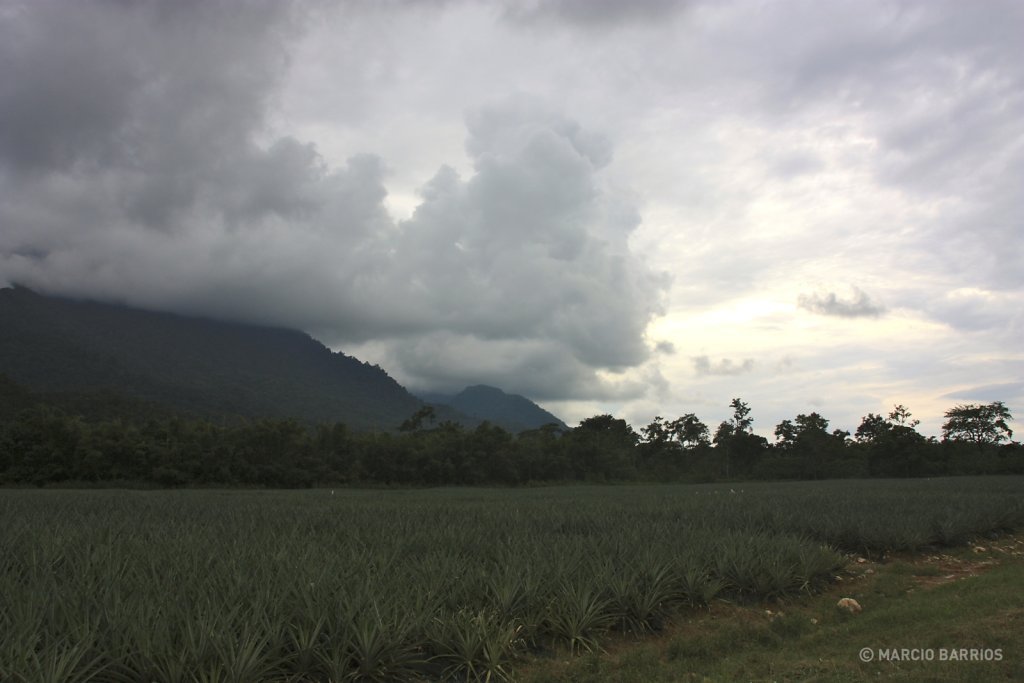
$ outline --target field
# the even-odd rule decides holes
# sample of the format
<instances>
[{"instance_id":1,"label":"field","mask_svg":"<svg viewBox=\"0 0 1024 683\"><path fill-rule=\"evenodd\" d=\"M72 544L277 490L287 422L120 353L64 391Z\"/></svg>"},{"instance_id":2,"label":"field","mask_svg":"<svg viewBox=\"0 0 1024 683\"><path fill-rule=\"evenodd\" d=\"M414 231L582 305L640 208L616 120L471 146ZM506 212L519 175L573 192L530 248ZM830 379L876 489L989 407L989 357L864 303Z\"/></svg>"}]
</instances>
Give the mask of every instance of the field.
<instances>
[{"instance_id":1,"label":"field","mask_svg":"<svg viewBox=\"0 0 1024 683\"><path fill-rule=\"evenodd\" d=\"M125 491L0 490L0 680L21 683L105 681L384 681L516 679L525 666L536 679L537 664L598 651L616 639L656 635L683 616L706 612L709 605L755 606L829 589L852 555L873 563L900 553L933 552L1024 528L1024 477L919 480L504 489L241 491Z\"/></svg>"}]
</instances>

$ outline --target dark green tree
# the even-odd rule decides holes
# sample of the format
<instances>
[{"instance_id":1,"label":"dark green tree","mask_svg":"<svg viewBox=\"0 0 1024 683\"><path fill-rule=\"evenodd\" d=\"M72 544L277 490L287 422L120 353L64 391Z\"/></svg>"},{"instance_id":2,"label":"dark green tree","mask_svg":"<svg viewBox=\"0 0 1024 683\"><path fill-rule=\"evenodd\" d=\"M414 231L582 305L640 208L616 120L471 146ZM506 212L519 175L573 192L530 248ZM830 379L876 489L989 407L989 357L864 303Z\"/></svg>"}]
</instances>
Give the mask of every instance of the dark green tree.
<instances>
[{"instance_id":1,"label":"dark green tree","mask_svg":"<svg viewBox=\"0 0 1024 683\"><path fill-rule=\"evenodd\" d=\"M568 454L573 468L575 478L601 481L631 479L636 476L636 448L639 437L627 421L605 414L585 419L565 437Z\"/></svg>"},{"instance_id":2,"label":"dark green tree","mask_svg":"<svg viewBox=\"0 0 1024 683\"><path fill-rule=\"evenodd\" d=\"M1012 438L1013 433L1008 424L1013 418L1008 408L1000 400L987 404L973 404L959 405L945 413L946 422L942 425L943 440L969 442L975 444L980 452L988 447L997 445Z\"/></svg>"},{"instance_id":3,"label":"dark green tree","mask_svg":"<svg viewBox=\"0 0 1024 683\"><path fill-rule=\"evenodd\" d=\"M645 476L661 479L674 478L693 473L693 469L703 457L710 443L708 427L692 412L671 421L667 421L659 415L646 427L641 430L641 442L638 447L641 463Z\"/></svg>"},{"instance_id":4,"label":"dark green tree","mask_svg":"<svg viewBox=\"0 0 1024 683\"><path fill-rule=\"evenodd\" d=\"M549 424L538 428L521 432L516 436L513 446L519 476L524 483L547 481L562 481L573 477L573 469L567 453L567 445L569 440L564 438L563 428L555 424Z\"/></svg>"},{"instance_id":5,"label":"dark green tree","mask_svg":"<svg viewBox=\"0 0 1024 683\"><path fill-rule=\"evenodd\" d=\"M850 432L839 430L828 431L829 421L816 412L808 414L800 414L793 420L784 420L777 425L774 432L777 438L775 449L782 460L775 462L776 466L786 465L781 471L804 478L814 479L839 476L850 476L844 461L846 441Z\"/></svg>"},{"instance_id":6,"label":"dark green tree","mask_svg":"<svg viewBox=\"0 0 1024 683\"><path fill-rule=\"evenodd\" d=\"M434 424L436 417L434 408L429 405L424 405L411 416L402 423L398 428L400 432L415 432L424 429L424 423Z\"/></svg>"},{"instance_id":7,"label":"dark green tree","mask_svg":"<svg viewBox=\"0 0 1024 683\"><path fill-rule=\"evenodd\" d=\"M863 444L869 446L876 444L883 440L892 428L892 424L882 416L870 413L863 418L855 433L854 438L857 443Z\"/></svg>"},{"instance_id":8,"label":"dark green tree","mask_svg":"<svg viewBox=\"0 0 1024 683\"><path fill-rule=\"evenodd\" d=\"M672 434L669 425L662 416L655 416L650 424L645 427L641 428L641 439L643 443L656 447L661 447L671 442L672 438Z\"/></svg>"},{"instance_id":9,"label":"dark green tree","mask_svg":"<svg viewBox=\"0 0 1024 683\"><path fill-rule=\"evenodd\" d=\"M871 413L864 417L854 436L858 451L866 454L868 473L872 476L890 476L907 477L922 476L928 473L927 454L929 448L927 439L915 430L920 420L913 419L909 410L904 405L896 405L887 418Z\"/></svg>"},{"instance_id":10,"label":"dark green tree","mask_svg":"<svg viewBox=\"0 0 1024 683\"><path fill-rule=\"evenodd\" d=\"M685 449L690 450L710 444L710 435L708 427L694 413L688 413L669 423L669 429L674 438Z\"/></svg>"},{"instance_id":11,"label":"dark green tree","mask_svg":"<svg viewBox=\"0 0 1024 683\"><path fill-rule=\"evenodd\" d=\"M725 478L747 474L754 468L766 452L768 444L765 438L752 434L752 419L749 406L739 398L734 398L730 403L734 415L730 420L724 421L718 426L713 440L717 451L722 452L723 473Z\"/></svg>"}]
</instances>

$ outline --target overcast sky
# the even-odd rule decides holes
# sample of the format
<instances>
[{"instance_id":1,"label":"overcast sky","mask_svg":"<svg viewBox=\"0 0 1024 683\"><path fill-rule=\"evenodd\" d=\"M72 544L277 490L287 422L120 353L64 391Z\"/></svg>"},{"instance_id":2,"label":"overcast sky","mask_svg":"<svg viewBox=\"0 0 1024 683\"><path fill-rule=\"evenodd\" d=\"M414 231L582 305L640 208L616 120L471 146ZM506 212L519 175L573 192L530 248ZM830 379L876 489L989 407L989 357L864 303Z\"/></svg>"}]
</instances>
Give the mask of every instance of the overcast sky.
<instances>
[{"instance_id":1,"label":"overcast sky","mask_svg":"<svg viewBox=\"0 0 1024 683\"><path fill-rule=\"evenodd\" d=\"M337 350L380 364L410 389L452 390L483 382L535 399L570 423L607 411L642 427L656 414L671 419L692 411L714 428L735 396L749 402L758 432L769 435L780 420L813 410L852 432L865 414L906 404L928 434L938 434L944 411L959 403L1001 400L1024 418L1024 3L1014 0L944 1L562 0L528 2L353 0L331 3L75 0L0 0L0 284L18 282L40 291L301 328Z\"/></svg>"}]
</instances>

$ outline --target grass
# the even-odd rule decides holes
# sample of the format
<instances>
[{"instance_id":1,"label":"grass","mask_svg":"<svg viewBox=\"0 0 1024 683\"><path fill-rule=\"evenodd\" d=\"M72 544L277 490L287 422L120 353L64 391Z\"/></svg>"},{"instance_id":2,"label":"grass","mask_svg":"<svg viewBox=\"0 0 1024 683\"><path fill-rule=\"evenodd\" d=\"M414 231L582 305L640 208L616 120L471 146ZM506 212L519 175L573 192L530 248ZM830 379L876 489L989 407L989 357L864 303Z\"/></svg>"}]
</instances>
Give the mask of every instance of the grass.
<instances>
[{"instance_id":1,"label":"grass","mask_svg":"<svg viewBox=\"0 0 1024 683\"><path fill-rule=\"evenodd\" d=\"M604 652L576 659L536 658L522 670L522 683L653 683L685 681L904 681L909 682L1024 681L1024 535L1000 538L979 555L965 549L945 555L907 555L881 563L854 564L830 590L813 597L744 606L715 602L705 611L676 621L656 638L640 642L621 639ZM941 661L964 650L1001 651L1001 661ZM844 595L856 598L865 610L856 616L836 609L835 602ZM879 661L880 651L896 652L898 659L906 648L906 661ZM870 648L875 661L861 662L860 648Z\"/></svg>"}]
</instances>

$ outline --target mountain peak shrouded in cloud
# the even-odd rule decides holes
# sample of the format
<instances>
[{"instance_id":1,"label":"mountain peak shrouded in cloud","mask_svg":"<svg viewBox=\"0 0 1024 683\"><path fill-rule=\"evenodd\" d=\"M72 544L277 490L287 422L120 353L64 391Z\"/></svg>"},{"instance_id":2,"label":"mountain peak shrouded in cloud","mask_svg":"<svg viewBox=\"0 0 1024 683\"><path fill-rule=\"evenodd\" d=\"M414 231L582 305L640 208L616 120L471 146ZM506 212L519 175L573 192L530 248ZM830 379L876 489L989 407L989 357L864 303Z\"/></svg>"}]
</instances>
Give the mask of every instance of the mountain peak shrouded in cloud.
<instances>
[{"instance_id":1,"label":"mountain peak shrouded in cloud","mask_svg":"<svg viewBox=\"0 0 1024 683\"><path fill-rule=\"evenodd\" d=\"M465 178L446 165L422 186L420 203L409 219L396 221L386 206L387 161L371 153L352 154L341 166L328 163L313 142L274 133L266 124L280 82L288 73L288 46L297 23L293 4L249 3L227 13L217 2L184 5L83 3L63 9L47 2L22 6L23 19L4 22L3 54L13 67L0 90L1 224L0 275L48 293L122 301L137 306L304 329L338 346L373 341L380 356L412 383L483 377L496 381L514 375L517 386L561 399L583 395L602 383L596 371L634 367L649 357L643 331L660 310L668 280L645 265L627 243L641 216L629 197L606 182L601 173L612 158L610 140L529 97L502 97L468 111L465 149L473 166ZM112 49L112 34L128 30L127 49ZM457 359L444 356L453 345L460 350Z\"/></svg>"},{"instance_id":2,"label":"mountain peak shrouded in cloud","mask_svg":"<svg viewBox=\"0 0 1024 683\"><path fill-rule=\"evenodd\" d=\"M334 353L308 335L295 330L221 322L203 318L145 311L122 306L39 295L23 287L0 289L0 374L71 407L114 395L155 415L179 414L225 420L264 418L292 418L309 424L342 422L357 430L393 430L423 405L383 370L340 353ZM444 419L463 419L449 410ZM87 414L94 407L84 405Z\"/></svg>"},{"instance_id":3,"label":"mountain peak shrouded in cloud","mask_svg":"<svg viewBox=\"0 0 1024 683\"><path fill-rule=\"evenodd\" d=\"M462 414L488 421L515 433L530 429L534 429L553 424L566 431L569 427L560 419L553 414L541 408L525 397L515 394L509 394L496 387L474 384L453 395L439 394L424 394L419 397L429 403L450 406Z\"/></svg>"},{"instance_id":4,"label":"mountain peak shrouded in cloud","mask_svg":"<svg viewBox=\"0 0 1024 683\"><path fill-rule=\"evenodd\" d=\"M867 293L856 287L852 287L852 292L848 297L842 297L834 292L806 294L800 294L797 301L799 307L813 313L822 315L849 318L869 317L874 318L878 317L885 313L886 309L872 300Z\"/></svg>"}]
</instances>

